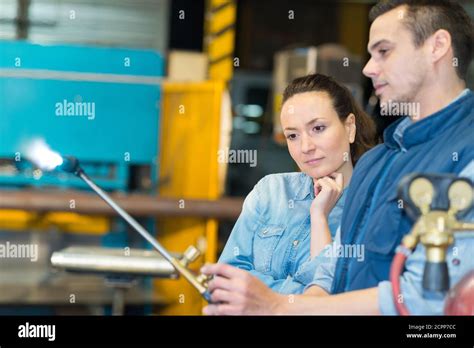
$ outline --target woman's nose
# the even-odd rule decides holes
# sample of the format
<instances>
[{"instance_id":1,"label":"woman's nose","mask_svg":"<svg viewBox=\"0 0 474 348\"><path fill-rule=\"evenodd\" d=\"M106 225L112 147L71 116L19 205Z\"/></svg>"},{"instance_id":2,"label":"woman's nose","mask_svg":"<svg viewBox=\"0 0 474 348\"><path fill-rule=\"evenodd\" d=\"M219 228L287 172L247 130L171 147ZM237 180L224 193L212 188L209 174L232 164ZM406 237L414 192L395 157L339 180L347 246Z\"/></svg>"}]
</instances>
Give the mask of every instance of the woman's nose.
<instances>
[{"instance_id":1,"label":"woman's nose","mask_svg":"<svg viewBox=\"0 0 474 348\"><path fill-rule=\"evenodd\" d=\"M312 151L316 148L315 144L313 140L310 136L303 134L302 137L301 149L303 153L307 153Z\"/></svg>"}]
</instances>

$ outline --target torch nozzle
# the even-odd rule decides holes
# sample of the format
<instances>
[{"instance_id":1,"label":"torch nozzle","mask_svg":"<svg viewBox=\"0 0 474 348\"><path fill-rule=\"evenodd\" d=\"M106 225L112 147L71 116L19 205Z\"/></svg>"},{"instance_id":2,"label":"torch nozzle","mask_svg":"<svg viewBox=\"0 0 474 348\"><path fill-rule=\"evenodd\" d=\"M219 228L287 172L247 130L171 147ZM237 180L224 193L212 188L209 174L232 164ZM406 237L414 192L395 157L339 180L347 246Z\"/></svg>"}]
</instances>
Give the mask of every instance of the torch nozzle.
<instances>
[{"instance_id":1,"label":"torch nozzle","mask_svg":"<svg viewBox=\"0 0 474 348\"><path fill-rule=\"evenodd\" d=\"M79 163L79 162L76 157L68 156L64 156L62 157L63 161L62 164L57 168L60 170L77 175L81 170Z\"/></svg>"}]
</instances>

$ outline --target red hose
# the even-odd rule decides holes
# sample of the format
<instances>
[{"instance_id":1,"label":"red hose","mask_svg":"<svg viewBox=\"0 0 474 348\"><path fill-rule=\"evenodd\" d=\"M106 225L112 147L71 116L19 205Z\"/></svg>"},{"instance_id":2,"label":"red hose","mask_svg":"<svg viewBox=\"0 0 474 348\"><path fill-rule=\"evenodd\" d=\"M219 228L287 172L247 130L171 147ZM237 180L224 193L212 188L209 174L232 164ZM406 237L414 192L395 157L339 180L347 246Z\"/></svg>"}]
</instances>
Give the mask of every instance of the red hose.
<instances>
[{"instance_id":1,"label":"red hose","mask_svg":"<svg viewBox=\"0 0 474 348\"><path fill-rule=\"evenodd\" d=\"M408 310L403 301L398 300L401 293L400 288L400 277L404 268L405 262L410 252L407 248L402 245L397 248L397 251L391 265L390 274L390 280L392 284L392 290L394 302L396 308L399 314L405 316L410 315Z\"/></svg>"}]
</instances>

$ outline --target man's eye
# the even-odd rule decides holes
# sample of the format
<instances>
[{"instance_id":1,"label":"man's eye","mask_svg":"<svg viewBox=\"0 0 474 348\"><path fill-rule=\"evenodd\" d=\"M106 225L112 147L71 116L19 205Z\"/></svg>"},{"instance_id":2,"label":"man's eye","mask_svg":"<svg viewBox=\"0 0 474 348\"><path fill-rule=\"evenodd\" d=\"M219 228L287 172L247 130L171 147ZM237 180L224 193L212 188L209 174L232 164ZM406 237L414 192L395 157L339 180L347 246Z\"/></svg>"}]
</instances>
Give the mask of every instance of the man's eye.
<instances>
[{"instance_id":1,"label":"man's eye","mask_svg":"<svg viewBox=\"0 0 474 348\"><path fill-rule=\"evenodd\" d=\"M321 132L325 130L326 126L320 125L313 127L313 130L316 132Z\"/></svg>"},{"instance_id":2,"label":"man's eye","mask_svg":"<svg viewBox=\"0 0 474 348\"><path fill-rule=\"evenodd\" d=\"M290 134L285 137L289 140L294 140L296 138L296 134Z\"/></svg>"}]
</instances>

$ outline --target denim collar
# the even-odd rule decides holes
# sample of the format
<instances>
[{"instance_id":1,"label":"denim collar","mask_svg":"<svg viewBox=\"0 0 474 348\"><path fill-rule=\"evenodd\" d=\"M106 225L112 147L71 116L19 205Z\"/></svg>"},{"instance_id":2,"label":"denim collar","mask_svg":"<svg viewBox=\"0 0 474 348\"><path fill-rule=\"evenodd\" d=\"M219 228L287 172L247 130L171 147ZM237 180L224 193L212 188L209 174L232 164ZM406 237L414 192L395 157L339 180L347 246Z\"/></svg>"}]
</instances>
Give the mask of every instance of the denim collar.
<instances>
[{"instance_id":1,"label":"denim collar","mask_svg":"<svg viewBox=\"0 0 474 348\"><path fill-rule=\"evenodd\" d=\"M314 187L313 181L311 177L304 173L300 173L300 175L295 178L295 191L296 193L294 197L294 200L298 201L299 200L305 200L309 195L313 200L314 198L314 191L313 187Z\"/></svg>"}]
</instances>

